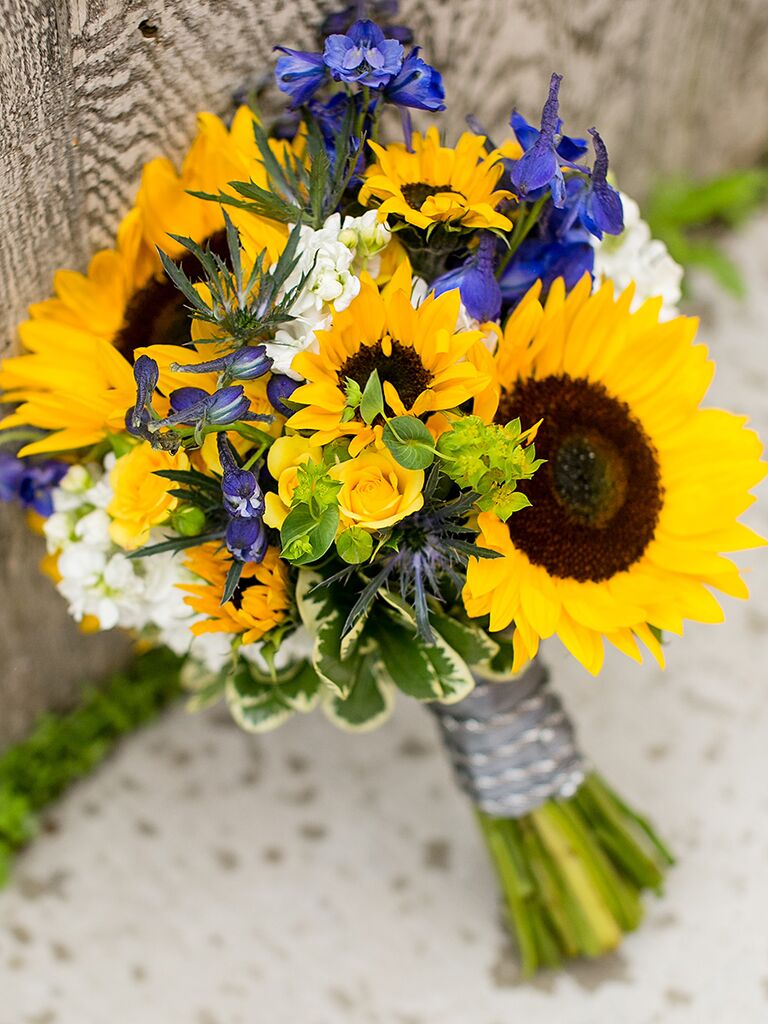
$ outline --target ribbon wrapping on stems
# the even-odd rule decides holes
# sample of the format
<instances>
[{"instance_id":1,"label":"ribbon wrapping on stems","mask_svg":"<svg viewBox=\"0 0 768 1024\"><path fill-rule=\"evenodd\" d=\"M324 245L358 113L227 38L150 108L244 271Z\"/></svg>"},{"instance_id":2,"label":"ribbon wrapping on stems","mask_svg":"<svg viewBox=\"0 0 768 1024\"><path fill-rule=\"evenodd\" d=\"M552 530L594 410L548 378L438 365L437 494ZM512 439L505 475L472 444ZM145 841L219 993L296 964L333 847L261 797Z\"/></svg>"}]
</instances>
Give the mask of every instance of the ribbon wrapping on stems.
<instances>
[{"instance_id":1,"label":"ribbon wrapping on stems","mask_svg":"<svg viewBox=\"0 0 768 1024\"><path fill-rule=\"evenodd\" d=\"M499 818L522 817L551 799L571 797L583 782L587 771L585 761L576 746L573 726L558 697L549 687L549 671L536 659L522 674L499 683L476 675L477 685L467 697L454 705L436 704L429 705L436 716L460 786L486 815Z\"/></svg>"}]
</instances>

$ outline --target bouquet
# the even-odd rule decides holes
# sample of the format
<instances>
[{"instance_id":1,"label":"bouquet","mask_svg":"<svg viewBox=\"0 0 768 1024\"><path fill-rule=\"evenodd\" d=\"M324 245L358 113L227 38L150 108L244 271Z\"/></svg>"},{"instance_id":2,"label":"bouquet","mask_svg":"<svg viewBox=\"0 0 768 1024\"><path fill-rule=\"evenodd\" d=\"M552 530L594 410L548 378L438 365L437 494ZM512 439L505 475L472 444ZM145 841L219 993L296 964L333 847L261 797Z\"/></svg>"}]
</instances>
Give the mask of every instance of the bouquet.
<instances>
[{"instance_id":1,"label":"bouquet","mask_svg":"<svg viewBox=\"0 0 768 1024\"><path fill-rule=\"evenodd\" d=\"M1 423L0 490L22 502L47 540L46 568L83 629L123 629L188 656L184 676L195 709L223 699L242 728L258 733L318 706L342 729L369 730L385 721L398 692L426 704L435 714L459 783L471 796L500 881L525 970L611 949L640 921L642 891L659 888L670 855L649 825L587 764L538 654L541 640L556 636L592 674L601 672L605 640L636 661L646 652L663 664L662 632L682 633L684 619L716 623L723 615L712 591L747 597L739 569L722 554L763 544L738 518L751 502L750 488L765 475L759 439L737 415L700 407L714 369L690 319L676 313L681 273L609 177L607 147L594 127L587 138L566 135L558 111L561 77L554 73L537 123L513 111L509 136L494 141L473 118L458 140L445 140L434 123L415 130L412 115L430 119L445 107L442 81L404 27L366 20L356 5L327 19L317 53L277 47L276 83L288 106L274 121L260 114L254 96L226 124L206 113L180 170L167 160L150 161L112 249L96 253L86 273L58 271L54 296L35 305L20 329L23 353L4 362L0 382L14 410ZM383 17L397 5L372 5Z\"/></svg>"}]
</instances>

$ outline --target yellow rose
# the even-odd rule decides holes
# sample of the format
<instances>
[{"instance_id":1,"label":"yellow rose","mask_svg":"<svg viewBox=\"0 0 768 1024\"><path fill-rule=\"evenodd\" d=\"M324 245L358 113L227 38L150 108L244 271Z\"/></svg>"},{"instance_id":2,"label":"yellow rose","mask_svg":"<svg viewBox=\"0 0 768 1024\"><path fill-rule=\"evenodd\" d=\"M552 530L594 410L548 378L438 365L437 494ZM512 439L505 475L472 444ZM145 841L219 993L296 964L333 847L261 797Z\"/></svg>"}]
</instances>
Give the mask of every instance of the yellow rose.
<instances>
[{"instance_id":1,"label":"yellow rose","mask_svg":"<svg viewBox=\"0 0 768 1024\"><path fill-rule=\"evenodd\" d=\"M154 474L159 470L184 470L190 466L186 455L182 450L173 456L166 452L152 449L149 445L141 443L117 460L110 473L110 483L113 490L113 498L107 510L113 521L110 525L110 536L115 543L127 550L133 550L147 542L152 527L166 521L178 503L177 499L168 493L177 484Z\"/></svg>"},{"instance_id":2,"label":"yellow rose","mask_svg":"<svg viewBox=\"0 0 768 1024\"><path fill-rule=\"evenodd\" d=\"M406 469L398 464L387 450L378 451L366 450L354 458L331 467L330 475L343 483L338 495L339 509L344 526L356 525L369 531L388 527L421 508L423 503L424 472Z\"/></svg>"},{"instance_id":3,"label":"yellow rose","mask_svg":"<svg viewBox=\"0 0 768 1024\"><path fill-rule=\"evenodd\" d=\"M298 467L310 460L319 464L322 458L322 448L312 440L295 434L278 438L270 447L267 458L267 466L270 473L277 482L278 488L277 493L269 492L265 493L265 505L264 522L271 527L280 529L288 513L298 477Z\"/></svg>"}]
</instances>

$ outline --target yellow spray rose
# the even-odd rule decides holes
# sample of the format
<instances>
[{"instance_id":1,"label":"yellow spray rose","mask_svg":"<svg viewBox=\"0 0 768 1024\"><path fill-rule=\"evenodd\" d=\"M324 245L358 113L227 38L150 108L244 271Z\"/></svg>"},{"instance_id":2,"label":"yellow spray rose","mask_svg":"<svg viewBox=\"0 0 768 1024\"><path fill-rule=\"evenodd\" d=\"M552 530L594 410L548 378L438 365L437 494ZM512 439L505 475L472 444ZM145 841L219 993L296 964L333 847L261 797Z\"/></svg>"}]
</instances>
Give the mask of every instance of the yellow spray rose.
<instances>
[{"instance_id":1,"label":"yellow spray rose","mask_svg":"<svg viewBox=\"0 0 768 1024\"><path fill-rule=\"evenodd\" d=\"M188 458L182 450L175 455L153 449L147 444L139 444L116 461L110 473L110 483L113 490L113 498L107 510L113 521L110 526L110 536L115 543L127 550L134 550L147 542L152 527L166 521L179 501L167 492L178 487L173 482L155 475L158 470L183 470L189 467Z\"/></svg>"},{"instance_id":2,"label":"yellow spray rose","mask_svg":"<svg viewBox=\"0 0 768 1024\"><path fill-rule=\"evenodd\" d=\"M277 493L269 492L265 493L265 505L264 522L271 527L280 529L288 513L295 488L297 483L298 467L310 460L319 464L322 458L322 448L311 440L297 435L289 435L277 439L270 447L267 458L267 468L278 485Z\"/></svg>"},{"instance_id":3,"label":"yellow spray rose","mask_svg":"<svg viewBox=\"0 0 768 1024\"><path fill-rule=\"evenodd\" d=\"M423 493L424 475L423 471L408 470L397 463L385 448L381 451L365 450L354 458L336 465L329 471L331 476L343 484L338 496L339 508L343 524L347 526L355 525L368 530L376 530L388 527L421 508L423 504Z\"/></svg>"}]
</instances>

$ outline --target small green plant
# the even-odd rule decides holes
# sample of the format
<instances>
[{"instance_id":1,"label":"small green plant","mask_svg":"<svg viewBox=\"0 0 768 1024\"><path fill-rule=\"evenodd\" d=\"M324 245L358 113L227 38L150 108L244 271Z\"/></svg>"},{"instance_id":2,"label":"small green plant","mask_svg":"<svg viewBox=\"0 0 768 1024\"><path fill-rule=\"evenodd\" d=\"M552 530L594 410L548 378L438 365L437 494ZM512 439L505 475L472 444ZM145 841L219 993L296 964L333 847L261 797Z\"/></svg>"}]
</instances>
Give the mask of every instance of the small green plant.
<instances>
[{"instance_id":1,"label":"small green plant","mask_svg":"<svg viewBox=\"0 0 768 1024\"><path fill-rule=\"evenodd\" d=\"M745 286L741 273L719 244L717 227L733 228L739 226L768 199L768 169L757 167L698 182L682 178L671 178L660 182L652 192L645 209L645 215L653 236L663 241L674 259L686 268L700 267L708 271L726 290L739 297L745 294Z\"/></svg>"},{"instance_id":2,"label":"small green plant","mask_svg":"<svg viewBox=\"0 0 768 1024\"><path fill-rule=\"evenodd\" d=\"M103 687L85 689L79 706L64 714L47 714L40 719L29 737L0 754L0 886L6 882L14 853L32 839L37 831L36 815L66 790L73 782L91 772L114 748L119 738L152 719L181 693L179 676L182 660L166 649L157 649L141 655L125 670L112 676Z\"/></svg>"}]
</instances>

